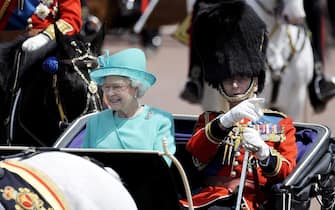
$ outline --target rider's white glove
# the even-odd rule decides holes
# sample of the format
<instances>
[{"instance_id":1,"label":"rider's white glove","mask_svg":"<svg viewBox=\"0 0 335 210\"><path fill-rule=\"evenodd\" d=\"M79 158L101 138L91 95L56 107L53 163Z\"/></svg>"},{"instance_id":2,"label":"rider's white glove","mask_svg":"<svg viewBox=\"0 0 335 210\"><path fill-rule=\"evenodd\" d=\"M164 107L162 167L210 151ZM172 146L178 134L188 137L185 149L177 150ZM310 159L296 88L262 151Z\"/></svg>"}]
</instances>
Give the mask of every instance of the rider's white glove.
<instances>
[{"instance_id":1,"label":"rider's white glove","mask_svg":"<svg viewBox=\"0 0 335 210\"><path fill-rule=\"evenodd\" d=\"M258 131L253 128L247 127L245 127L243 131L243 144L244 144L246 149L253 150L251 151L256 153L255 154L256 158L262 161L269 157L270 153L270 149L268 145L264 142L260 135Z\"/></svg>"},{"instance_id":2,"label":"rider's white glove","mask_svg":"<svg viewBox=\"0 0 335 210\"><path fill-rule=\"evenodd\" d=\"M22 50L26 51L33 51L38 49L42 47L47 44L50 40L50 38L42 33L41 33L27 39L22 45Z\"/></svg>"},{"instance_id":3,"label":"rider's white glove","mask_svg":"<svg viewBox=\"0 0 335 210\"><path fill-rule=\"evenodd\" d=\"M220 118L220 122L225 128L229 128L233 126L235 123L240 122L243 118L247 118L251 120L251 121L255 121L257 120L263 115L262 108L264 102L264 98L251 98L244 101L237 105L229 111L221 116Z\"/></svg>"}]
</instances>

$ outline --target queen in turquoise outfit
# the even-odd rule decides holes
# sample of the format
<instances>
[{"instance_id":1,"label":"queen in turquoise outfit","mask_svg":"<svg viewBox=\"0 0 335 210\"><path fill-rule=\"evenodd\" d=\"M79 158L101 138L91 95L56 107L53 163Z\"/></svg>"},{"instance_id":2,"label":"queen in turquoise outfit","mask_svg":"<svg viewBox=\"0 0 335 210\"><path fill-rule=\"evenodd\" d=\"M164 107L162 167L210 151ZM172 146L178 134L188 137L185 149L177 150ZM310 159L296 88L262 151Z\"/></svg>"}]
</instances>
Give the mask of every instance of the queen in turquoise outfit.
<instances>
[{"instance_id":1,"label":"queen in turquoise outfit","mask_svg":"<svg viewBox=\"0 0 335 210\"><path fill-rule=\"evenodd\" d=\"M173 117L170 113L148 105L140 104L138 98L142 97L149 88L154 84L156 80L155 76L146 70L146 62L145 55L141 49L131 48L116 53L112 55L106 54L98 57L99 67L90 74L92 80L102 87L105 102L109 108L99 113L92 116L87 123L84 141L82 148L120 149L149 150L159 151L163 151L163 144L162 140L166 139L169 152L174 154L176 150L175 146ZM171 161L166 157L166 162L170 165Z\"/></svg>"}]
</instances>

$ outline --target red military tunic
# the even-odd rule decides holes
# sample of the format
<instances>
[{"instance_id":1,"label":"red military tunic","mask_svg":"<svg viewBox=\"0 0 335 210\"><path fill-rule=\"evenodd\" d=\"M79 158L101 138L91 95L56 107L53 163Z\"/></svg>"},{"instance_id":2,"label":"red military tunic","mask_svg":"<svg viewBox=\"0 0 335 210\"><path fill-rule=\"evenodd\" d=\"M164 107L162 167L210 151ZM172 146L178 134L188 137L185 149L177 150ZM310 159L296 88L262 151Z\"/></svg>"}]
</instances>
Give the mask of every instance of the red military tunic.
<instances>
[{"instance_id":1,"label":"red military tunic","mask_svg":"<svg viewBox=\"0 0 335 210\"><path fill-rule=\"evenodd\" d=\"M59 29L65 34L71 35L79 32L82 25L81 6L80 0L0 0L0 31L20 31L29 30L33 34L43 30L43 33L50 37L48 38L54 39L54 29L53 24L56 23Z\"/></svg>"},{"instance_id":2,"label":"red military tunic","mask_svg":"<svg viewBox=\"0 0 335 210\"><path fill-rule=\"evenodd\" d=\"M199 116L194 135L191 138L187 144L187 149L195 159L195 165L204 172L207 178L206 183L201 192L193 196L194 207L200 207L205 206L217 200L229 198L239 183L239 178L241 174L244 150L244 147L236 147L238 143L232 142L225 143L221 140L228 138L218 135L217 128L218 119L215 118L222 113L210 112L205 112ZM264 110L264 115L253 125L260 133L263 139L270 147L270 156L269 161L266 166L261 166L257 162L255 170L252 170L250 160L255 160L252 155L249 159L248 170L244 190L244 199L248 209L253 209L265 200L265 195L261 192L257 192L255 185L254 173L257 174L259 185L265 185L267 182L276 183L283 181L296 165L297 148L295 142L295 129L291 118L287 117L281 113L267 110ZM241 125L246 125L251 123L247 118L240 122ZM182 205L187 207L187 200L181 200ZM228 132L223 135L228 136ZM236 131L236 127L232 129Z\"/></svg>"}]
</instances>

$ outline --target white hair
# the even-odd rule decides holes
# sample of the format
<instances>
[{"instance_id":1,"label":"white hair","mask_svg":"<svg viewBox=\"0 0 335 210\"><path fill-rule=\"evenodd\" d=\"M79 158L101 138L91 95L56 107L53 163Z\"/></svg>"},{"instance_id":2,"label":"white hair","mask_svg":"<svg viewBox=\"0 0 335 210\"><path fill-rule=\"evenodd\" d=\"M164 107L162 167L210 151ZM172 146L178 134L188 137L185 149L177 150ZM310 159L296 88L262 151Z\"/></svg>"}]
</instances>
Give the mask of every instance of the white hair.
<instances>
[{"instance_id":1,"label":"white hair","mask_svg":"<svg viewBox=\"0 0 335 210\"><path fill-rule=\"evenodd\" d=\"M137 98L141 98L150 87L151 86L144 82L142 82L138 80L133 79L127 76L119 76L122 77L130 81L130 86L134 88L137 88L137 91L135 97ZM119 75L114 75L117 76Z\"/></svg>"},{"instance_id":2,"label":"white hair","mask_svg":"<svg viewBox=\"0 0 335 210\"><path fill-rule=\"evenodd\" d=\"M137 96L137 98L141 98L149 88L150 87L146 84L137 80L135 80L131 78L128 77L128 78L131 82L131 84L130 85L135 88L137 88L136 98Z\"/></svg>"}]
</instances>

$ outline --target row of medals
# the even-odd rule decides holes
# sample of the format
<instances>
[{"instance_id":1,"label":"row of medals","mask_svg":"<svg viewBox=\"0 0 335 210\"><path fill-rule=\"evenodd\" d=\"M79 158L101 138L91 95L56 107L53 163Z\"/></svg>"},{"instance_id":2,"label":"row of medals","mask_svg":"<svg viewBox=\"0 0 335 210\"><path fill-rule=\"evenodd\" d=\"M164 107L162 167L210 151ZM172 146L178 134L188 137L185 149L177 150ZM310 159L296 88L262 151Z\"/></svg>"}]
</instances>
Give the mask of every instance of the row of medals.
<instances>
[{"instance_id":1,"label":"row of medals","mask_svg":"<svg viewBox=\"0 0 335 210\"><path fill-rule=\"evenodd\" d=\"M243 125L238 123L229 133L227 137L224 139L223 144L224 150L222 162L222 165L229 165L233 166L236 157L240 156L240 151L239 151L242 145L242 138L243 128L247 126L247 127L251 127L257 130L264 141L280 142L285 140L284 129L284 127L276 124L251 124ZM232 167L231 175L235 175L233 173L233 168L235 167ZM248 165L248 170L251 170L251 166L249 167Z\"/></svg>"}]
</instances>

